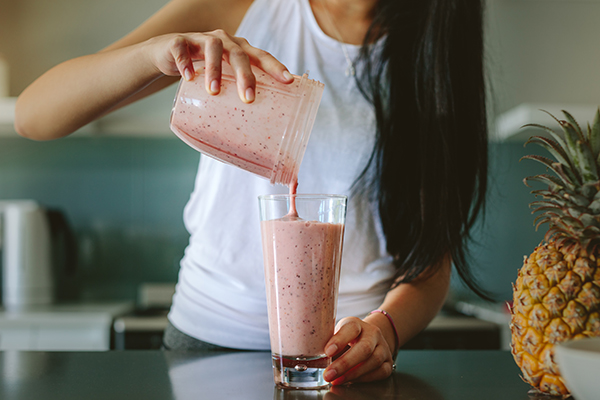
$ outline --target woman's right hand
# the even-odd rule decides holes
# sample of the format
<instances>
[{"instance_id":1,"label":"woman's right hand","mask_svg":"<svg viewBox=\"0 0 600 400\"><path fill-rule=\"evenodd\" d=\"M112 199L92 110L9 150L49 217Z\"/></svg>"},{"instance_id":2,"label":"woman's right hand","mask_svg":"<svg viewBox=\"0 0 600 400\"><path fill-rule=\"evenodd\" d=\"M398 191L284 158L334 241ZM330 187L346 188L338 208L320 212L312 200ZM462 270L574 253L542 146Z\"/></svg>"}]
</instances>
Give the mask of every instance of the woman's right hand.
<instances>
[{"instance_id":1,"label":"woman's right hand","mask_svg":"<svg viewBox=\"0 0 600 400\"><path fill-rule=\"evenodd\" d=\"M282 83L289 83L293 82L293 77L284 65L266 51L251 46L245 38L232 36L221 29L204 33L184 33L163 35L149 39L146 43L151 61L162 74L169 76L176 76L180 75L187 80L192 80L195 75L193 60L205 60L205 86L208 93L213 94L218 94L220 90L222 60L226 60L233 68L237 84L237 88L240 99L248 104L255 100L255 87L256 81L250 66L255 65Z\"/></svg>"}]
</instances>

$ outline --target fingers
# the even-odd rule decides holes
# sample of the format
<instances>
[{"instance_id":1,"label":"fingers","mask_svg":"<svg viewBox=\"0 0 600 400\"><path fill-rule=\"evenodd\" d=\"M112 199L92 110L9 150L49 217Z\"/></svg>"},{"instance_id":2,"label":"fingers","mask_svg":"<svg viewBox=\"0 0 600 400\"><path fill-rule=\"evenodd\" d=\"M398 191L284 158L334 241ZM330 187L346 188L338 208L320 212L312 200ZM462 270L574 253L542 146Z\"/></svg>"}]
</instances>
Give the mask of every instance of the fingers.
<instances>
[{"instance_id":1,"label":"fingers","mask_svg":"<svg viewBox=\"0 0 600 400\"><path fill-rule=\"evenodd\" d=\"M392 361L390 353L386 346L382 345L376 345L373 347L362 339L328 367L325 378L335 385L350 382L378 380L383 379L391 374L392 366ZM334 371L335 375L330 372Z\"/></svg>"},{"instance_id":2,"label":"fingers","mask_svg":"<svg viewBox=\"0 0 600 400\"><path fill-rule=\"evenodd\" d=\"M188 81L193 79L194 73L194 69L192 61L192 52L195 50L192 44L185 35L176 35L172 40L170 46L170 50L176 69L180 74L183 77ZM167 73L169 71L163 71Z\"/></svg>"},{"instance_id":3,"label":"fingers","mask_svg":"<svg viewBox=\"0 0 600 400\"><path fill-rule=\"evenodd\" d=\"M255 96L256 78L250 66L255 65L282 83L292 83L293 77L284 65L280 63L277 59L267 52L251 46L246 39L237 37L232 37L221 31L216 31L216 34L223 38L224 56L234 70L239 95L242 100L248 103L254 101Z\"/></svg>"},{"instance_id":4,"label":"fingers","mask_svg":"<svg viewBox=\"0 0 600 400\"><path fill-rule=\"evenodd\" d=\"M223 42L221 39L210 36L205 39L204 46L205 72L205 86L208 93L213 94L217 94L220 92L221 74L221 65L223 54Z\"/></svg>"},{"instance_id":5,"label":"fingers","mask_svg":"<svg viewBox=\"0 0 600 400\"><path fill-rule=\"evenodd\" d=\"M193 79L193 68L192 59L204 59L206 68L205 83L207 92L211 94L218 94L220 90L221 72L221 63L224 58L232 67L234 71L238 93L241 100L247 103L254 101L255 97L256 78L250 65L255 65L282 83L291 83L294 79L285 66L267 52L253 47L243 38L234 37L221 30L216 30L211 32L181 35L176 36L171 47L174 60L181 75L187 80Z\"/></svg>"},{"instance_id":6,"label":"fingers","mask_svg":"<svg viewBox=\"0 0 600 400\"><path fill-rule=\"evenodd\" d=\"M282 83L290 83L294 80L292 75L285 66L269 53L263 50L251 46L245 38L235 38L236 42L248 56L251 64L255 65Z\"/></svg>"},{"instance_id":7,"label":"fingers","mask_svg":"<svg viewBox=\"0 0 600 400\"><path fill-rule=\"evenodd\" d=\"M250 65L255 65L277 80L283 83L292 83L294 78L285 66L269 53L251 46L246 39L231 36L221 29L206 33L192 33L167 35L153 39L151 43L161 43L162 38L168 38L168 51L154 50L154 62L160 71L168 75L175 75L179 74L188 81L194 79L195 74L193 60L205 60L205 86L208 93L217 95L220 91L222 59L225 59L233 67L237 86L238 94L241 100L248 103L254 102L255 97L256 78Z\"/></svg>"},{"instance_id":8,"label":"fingers","mask_svg":"<svg viewBox=\"0 0 600 400\"><path fill-rule=\"evenodd\" d=\"M247 53L235 42L224 42L225 57L234 70L235 77L239 96L241 100L247 103L253 102L255 98L255 94L256 80L251 68L250 59Z\"/></svg>"},{"instance_id":9,"label":"fingers","mask_svg":"<svg viewBox=\"0 0 600 400\"><path fill-rule=\"evenodd\" d=\"M349 343L350 348L332 363L326 370L324 374L325 379L335 385L350 382L364 382L383 379L389 376L392 372L393 359L388 345L380 331L376 326L367 323L357 318L344 318L338 325L338 330L326 346L326 352L328 356L335 355Z\"/></svg>"},{"instance_id":10,"label":"fingers","mask_svg":"<svg viewBox=\"0 0 600 400\"><path fill-rule=\"evenodd\" d=\"M344 375L344 381L341 383L350 382L368 382L385 379L391 375L393 371L393 360L390 358L382 362L376 360L377 356L374 355L369 361L370 365L363 364L361 368L357 368Z\"/></svg>"},{"instance_id":11,"label":"fingers","mask_svg":"<svg viewBox=\"0 0 600 400\"><path fill-rule=\"evenodd\" d=\"M346 346L356 340L360 335L362 331L362 324L360 319L353 317L349 317L341 320L336 327L336 331L334 335L325 346L325 351L328 357L332 357L337 354L342 350L346 348Z\"/></svg>"}]
</instances>

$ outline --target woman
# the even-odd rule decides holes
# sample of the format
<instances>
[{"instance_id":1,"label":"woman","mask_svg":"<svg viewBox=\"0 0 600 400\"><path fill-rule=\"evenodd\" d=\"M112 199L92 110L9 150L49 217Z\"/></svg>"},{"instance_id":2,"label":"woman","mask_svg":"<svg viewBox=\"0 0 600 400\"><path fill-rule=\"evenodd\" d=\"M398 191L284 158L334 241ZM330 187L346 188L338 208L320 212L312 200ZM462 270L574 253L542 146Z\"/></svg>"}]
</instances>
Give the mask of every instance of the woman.
<instances>
[{"instance_id":1,"label":"woman","mask_svg":"<svg viewBox=\"0 0 600 400\"><path fill-rule=\"evenodd\" d=\"M337 359L326 369L325 378L335 384L379 380L391 375L397 350L431 321L442 305L448 290L452 263L468 287L485 296L477 286L466 263L466 240L485 199L487 154L485 95L482 60L482 7L480 1L454 0L174 0L127 36L98 53L67 61L44 74L22 93L17 102L15 127L21 135L41 141L61 137L100 117L176 82L181 77L193 79L193 59L206 59L206 90L213 95L219 93L221 59L229 62L235 71L239 96L247 104L255 100L255 80L249 65L256 65L283 83L291 83L290 70L296 74L309 70L311 77L325 83L325 92L299 175L299 193L337 193L350 195L346 228L336 332L324 350ZM206 157L201 157L195 188L183 216L191 237L184 257L164 339L166 348L184 349L202 348L269 349L256 195L287 190Z\"/></svg>"}]
</instances>

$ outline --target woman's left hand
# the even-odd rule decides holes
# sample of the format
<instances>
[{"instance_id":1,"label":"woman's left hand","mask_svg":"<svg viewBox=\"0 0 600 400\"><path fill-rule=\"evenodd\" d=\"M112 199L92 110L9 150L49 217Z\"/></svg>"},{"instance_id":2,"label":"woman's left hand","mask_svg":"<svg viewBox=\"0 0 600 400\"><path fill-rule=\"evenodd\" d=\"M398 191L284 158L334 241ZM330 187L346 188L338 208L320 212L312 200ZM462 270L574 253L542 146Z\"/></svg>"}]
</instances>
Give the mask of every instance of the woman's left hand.
<instances>
[{"instance_id":1,"label":"woman's left hand","mask_svg":"<svg viewBox=\"0 0 600 400\"><path fill-rule=\"evenodd\" d=\"M394 361L390 347L378 326L354 317L348 317L339 321L336 327L336 331L325 347L326 354L331 357L341 354L325 371L324 378L335 385L353 382L366 382L384 379L390 376L393 370Z\"/></svg>"}]
</instances>

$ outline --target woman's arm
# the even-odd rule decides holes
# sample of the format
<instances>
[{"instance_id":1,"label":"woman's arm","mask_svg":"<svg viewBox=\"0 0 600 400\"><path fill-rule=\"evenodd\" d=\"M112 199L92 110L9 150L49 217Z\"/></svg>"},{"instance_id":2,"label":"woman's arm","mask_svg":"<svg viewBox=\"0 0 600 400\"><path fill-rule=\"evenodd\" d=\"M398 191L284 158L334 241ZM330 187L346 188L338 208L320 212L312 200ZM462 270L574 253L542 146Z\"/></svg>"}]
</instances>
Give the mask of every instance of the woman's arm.
<instances>
[{"instance_id":1,"label":"woman's arm","mask_svg":"<svg viewBox=\"0 0 600 400\"><path fill-rule=\"evenodd\" d=\"M235 70L240 97L247 102L253 101L255 80L250 68L250 63L257 65L282 82L288 82L292 79L285 67L266 52L253 48L244 39L232 37L253 0L172 0L133 32L98 53L72 59L58 65L44 74L23 91L17 101L15 113L15 129L23 136L38 140L47 140L66 136L88 123L112 111L157 91L179 80L180 76L193 77L192 59L206 59L206 85L209 93L218 94L222 57L227 58Z\"/></svg>"},{"instance_id":2,"label":"woman's arm","mask_svg":"<svg viewBox=\"0 0 600 400\"><path fill-rule=\"evenodd\" d=\"M380 313L373 313L362 319L351 317L342 319L338 324L336 333L326 346L326 353L330 356L337 354L349 346L351 347L330 365L325 372L325 379L335 384L351 382L363 382L383 379L392 374L393 356L398 351L394 329L387 317ZM427 277L419 278L411 283L401 284L389 292L380 308L390 315L396 326L400 346L424 329L440 310L447 295L450 282L451 262L448 258L434 275Z\"/></svg>"}]
</instances>

